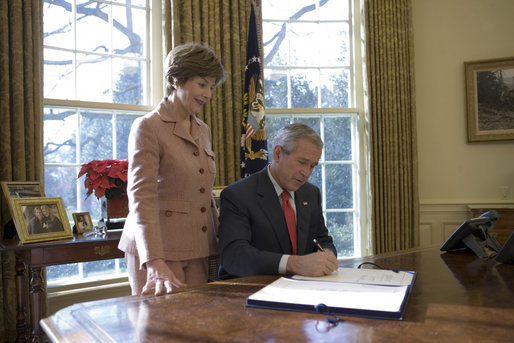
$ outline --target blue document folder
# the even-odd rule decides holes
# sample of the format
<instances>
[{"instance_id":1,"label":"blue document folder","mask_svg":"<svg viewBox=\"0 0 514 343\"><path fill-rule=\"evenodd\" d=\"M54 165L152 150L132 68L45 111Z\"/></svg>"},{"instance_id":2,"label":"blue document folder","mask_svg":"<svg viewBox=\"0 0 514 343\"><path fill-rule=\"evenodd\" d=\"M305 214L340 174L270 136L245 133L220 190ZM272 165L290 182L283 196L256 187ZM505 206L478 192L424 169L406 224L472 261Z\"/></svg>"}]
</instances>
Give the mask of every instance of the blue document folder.
<instances>
[{"instance_id":1,"label":"blue document folder","mask_svg":"<svg viewBox=\"0 0 514 343\"><path fill-rule=\"evenodd\" d=\"M411 271L398 271L370 269L340 268L334 274L322 277L310 277L294 276L290 278L282 277L253 294L247 298L246 305L250 307L309 312L317 312L317 306L322 305L326 312L336 315L343 315L402 320L404 315L408 300L417 274Z\"/></svg>"}]
</instances>

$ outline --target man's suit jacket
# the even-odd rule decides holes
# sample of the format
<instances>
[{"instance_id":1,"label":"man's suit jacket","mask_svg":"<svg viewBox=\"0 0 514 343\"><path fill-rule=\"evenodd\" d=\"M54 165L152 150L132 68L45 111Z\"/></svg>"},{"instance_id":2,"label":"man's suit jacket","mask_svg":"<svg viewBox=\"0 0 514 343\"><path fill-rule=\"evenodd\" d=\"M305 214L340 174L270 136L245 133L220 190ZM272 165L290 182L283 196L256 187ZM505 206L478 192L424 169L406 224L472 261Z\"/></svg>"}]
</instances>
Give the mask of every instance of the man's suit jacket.
<instances>
[{"instance_id":1,"label":"man's suit jacket","mask_svg":"<svg viewBox=\"0 0 514 343\"><path fill-rule=\"evenodd\" d=\"M279 198L271 181L266 168L225 188L221 193L219 240L221 256L220 278L227 278L233 276L246 276L260 274L277 274L280 260L283 254L292 254L287 226ZM330 249L337 255L336 250L326 228L321 206L321 195L318 188L309 183L305 183L295 193L295 201L297 216L297 247L298 255L304 255L317 251L313 239L317 239L324 249Z\"/></svg>"}]
</instances>

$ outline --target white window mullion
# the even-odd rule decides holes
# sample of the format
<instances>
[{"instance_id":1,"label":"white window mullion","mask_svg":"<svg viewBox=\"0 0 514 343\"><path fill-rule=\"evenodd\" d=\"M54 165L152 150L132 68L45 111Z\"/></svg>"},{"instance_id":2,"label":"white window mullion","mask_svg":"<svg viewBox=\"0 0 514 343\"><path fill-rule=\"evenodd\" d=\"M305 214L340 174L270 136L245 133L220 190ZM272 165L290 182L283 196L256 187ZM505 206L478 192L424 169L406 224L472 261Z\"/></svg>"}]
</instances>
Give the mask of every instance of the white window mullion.
<instances>
[{"instance_id":1,"label":"white window mullion","mask_svg":"<svg viewBox=\"0 0 514 343\"><path fill-rule=\"evenodd\" d=\"M109 51L108 55L109 63L108 62L109 67L110 93L111 101L114 101L114 77L113 72L114 68L113 67L114 57L113 46L114 48L113 39L113 11L114 5L110 3L109 8L110 8L109 15Z\"/></svg>"},{"instance_id":2,"label":"white window mullion","mask_svg":"<svg viewBox=\"0 0 514 343\"><path fill-rule=\"evenodd\" d=\"M78 271L78 276L79 280L85 279L84 278L84 264L82 263L77 263Z\"/></svg>"},{"instance_id":3,"label":"white window mullion","mask_svg":"<svg viewBox=\"0 0 514 343\"><path fill-rule=\"evenodd\" d=\"M82 118L81 113L81 109L76 108L76 113L77 117L76 124L77 122L76 133L76 162L80 167L81 163L81 121ZM77 209L81 212L84 207L83 202L84 204L84 197L80 196L81 190L80 183L84 181L81 179L77 179L75 185L76 183L77 204Z\"/></svg>"},{"instance_id":4,"label":"white window mullion","mask_svg":"<svg viewBox=\"0 0 514 343\"><path fill-rule=\"evenodd\" d=\"M119 157L118 156L117 149L118 151L117 144L117 131L116 127L117 123L117 112L115 111L113 111L111 115L112 125L112 139L113 155L112 159L116 159Z\"/></svg>"},{"instance_id":5,"label":"white window mullion","mask_svg":"<svg viewBox=\"0 0 514 343\"><path fill-rule=\"evenodd\" d=\"M77 100L80 97L77 93L78 84L77 83L78 76L77 75L77 70L78 66L77 59L77 29L76 24L77 20L76 1L77 0L73 1L72 9L73 13L72 12L73 20L72 27L73 31L74 43L73 62L73 69L74 81L73 79L74 85L74 95Z\"/></svg>"},{"instance_id":6,"label":"white window mullion","mask_svg":"<svg viewBox=\"0 0 514 343\"><path fill-rule=\"evenodd\" d=\"M326 219L326 212L327 208L326 203L327 203L326 198L326 157L325 150L324 148L322 152L321 165L321 178L322 186L320 192L321 190L322 200L322 210L324 214L325 212L325 221ZM325 140L325 133L324 131L325 127L324 123L325 117L321 115L321 126L320 130L321 136L323 143Z\"/></svg>"}]
</instances>

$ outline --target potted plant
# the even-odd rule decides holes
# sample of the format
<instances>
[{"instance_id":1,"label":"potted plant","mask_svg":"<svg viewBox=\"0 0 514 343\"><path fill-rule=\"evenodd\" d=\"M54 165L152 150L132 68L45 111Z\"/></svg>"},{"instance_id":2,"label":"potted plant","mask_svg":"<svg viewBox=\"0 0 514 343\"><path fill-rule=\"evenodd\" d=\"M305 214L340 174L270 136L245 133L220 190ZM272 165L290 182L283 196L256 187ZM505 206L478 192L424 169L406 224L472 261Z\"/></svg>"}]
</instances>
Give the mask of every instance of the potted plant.
<instances>
[{"instance_id":1,"label":"potted plant","mask_svg":"<svg viewBox=\"0 0 514 343\"><path fill-rule=\"evenodd\" d=\"M127 185L128 159L116 160L108 159L106 160L94 160L82 165L78 178L85 176L84 184L87 191L87 199L93 192L96 197L102 201L102 213L105 211L107 219L114 218L125 218L128 213L128 200L126 192Z\"/></svg>"}]
</instances>

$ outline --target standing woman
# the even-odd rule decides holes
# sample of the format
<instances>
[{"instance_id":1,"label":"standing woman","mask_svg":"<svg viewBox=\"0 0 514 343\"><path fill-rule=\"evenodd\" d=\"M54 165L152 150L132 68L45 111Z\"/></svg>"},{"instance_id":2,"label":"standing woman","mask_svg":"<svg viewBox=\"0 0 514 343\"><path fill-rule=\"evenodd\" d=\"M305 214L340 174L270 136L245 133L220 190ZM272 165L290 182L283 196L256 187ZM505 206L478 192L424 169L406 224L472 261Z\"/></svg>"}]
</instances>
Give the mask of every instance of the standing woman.
<instances>
[{"instance_id":1,"label":"standing woman","mask_svg":"<svg viewBox=\"0 0 514 343\"><path fill-rule=\"evenodd\" d=\"M226 74L221 62L210 47L196 43L188 43L175 47L167 56L165 76L168 94L153 111L138 119L132 124L128 146L129 164L127 189L130 209L118 248L124 251L133 295L171 293L174 288L205 283L208 276L208 256L216 252L217 211L212 193L215 176L215 156L212 149L210 128L196 116L211 97L214 89L225 80Z\"/></svg>"}]
</instances>

